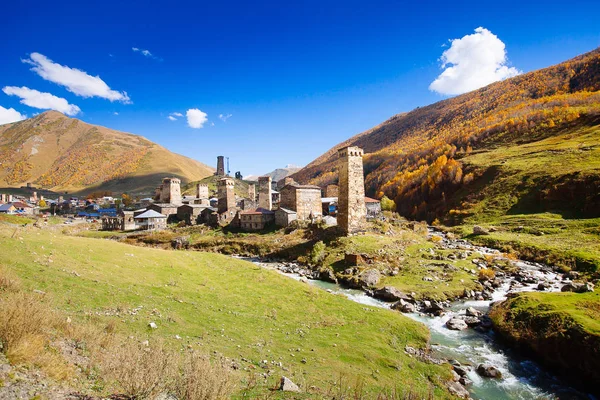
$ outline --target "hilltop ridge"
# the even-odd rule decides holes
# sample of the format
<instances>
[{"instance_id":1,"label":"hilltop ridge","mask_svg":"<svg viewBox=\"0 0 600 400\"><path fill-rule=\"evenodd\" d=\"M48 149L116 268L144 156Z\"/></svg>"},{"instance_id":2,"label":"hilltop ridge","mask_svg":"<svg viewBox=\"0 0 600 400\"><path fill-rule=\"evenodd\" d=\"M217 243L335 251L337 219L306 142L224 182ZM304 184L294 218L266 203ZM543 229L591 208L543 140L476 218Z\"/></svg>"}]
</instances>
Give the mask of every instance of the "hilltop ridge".
<instances>
[{"instance_id":1,"label":"hilltop ridge","mask_svg":"<svg viewBox=\"0 0 600 400\"><path fill-rule=\"evenodd\" d=\"M0 186L17 187L30 183L36 186L57 191L82 192L97 190L109 190L117 192L151 193L163 176L176 176L184 182L201 179L212 174L214 169L197 161L172 152L142 136L122 132L86 123L80 120L68 117L57 111L48 111L26 120L0 126Z\"/></svg>"}]
</instances>

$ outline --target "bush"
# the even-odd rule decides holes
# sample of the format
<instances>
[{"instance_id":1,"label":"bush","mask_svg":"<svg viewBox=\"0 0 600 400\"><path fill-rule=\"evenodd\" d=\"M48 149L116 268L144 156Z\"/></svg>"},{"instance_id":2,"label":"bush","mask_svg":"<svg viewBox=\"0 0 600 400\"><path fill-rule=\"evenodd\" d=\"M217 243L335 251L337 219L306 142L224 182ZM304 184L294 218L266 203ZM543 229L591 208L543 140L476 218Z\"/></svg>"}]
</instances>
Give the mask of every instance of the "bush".
<instances>
[{"instance_id":1,"label":"bush","mask_svg":"<svg viewBox=\"0 0 600 400\"><path fill-rule=\"evenodd\" d=\"M317 241L319 242L315 243L311 251L310 257L310 261L312 265L318 266L322 266L321 265L325 257L325 253L326 247L323 241Z\"/></svg>"},{"instance_id":2,"label":"bush","mask_svg":"<svg viewBox=\"0 0 600 400\"><path fill-rule=\"evenodd\" d=\"M384 195L381 199L381 209L384 211L394 211L396 210L396 206L395 201L391 199Z\"/></svg>"},{"instance_id":3,"label":"bush","mask_svg":"<svg viewBox=\"0 0 600 400\"><path fill-rule=\"evenodd\" d=\"M483 268L479 270L479 281L483 282L493 280L495 277L495 272L491 269L487 268Z\"/></svg>"},{"instance_id":4,"label":"bush","mask_svg":"<svg viewBox=\"0 0 600 400\"><path fill-rule=\"evenodd\" d=\"M178 399L187 400L217 400L229 398L235 386L229 369L219 365L212 365L208 359L194 352L190 352L184 356L182 360L181 371L175 386L175 392Z\"/></svg>"}]
</instances>

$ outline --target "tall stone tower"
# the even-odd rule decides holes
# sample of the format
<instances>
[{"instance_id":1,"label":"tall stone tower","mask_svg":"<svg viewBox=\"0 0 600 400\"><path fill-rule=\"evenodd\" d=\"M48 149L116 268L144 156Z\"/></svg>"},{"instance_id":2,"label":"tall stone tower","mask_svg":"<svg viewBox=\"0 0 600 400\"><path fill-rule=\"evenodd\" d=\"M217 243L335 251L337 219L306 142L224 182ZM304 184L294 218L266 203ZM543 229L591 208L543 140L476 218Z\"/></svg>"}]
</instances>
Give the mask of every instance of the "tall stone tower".
<instances>
[{"instance_id":1,"label":"tall stone tower","mask_svg":"<svg viewBox=\"0 0 600 400\"><path fill-rule=\"evenodd\" d=\"M256 185L254 184L249 184L248 189L248 198L254 202L256 201Z\"/></svg>"},{"instance_id":2,"label":"tall stone tower","mask_svg":"<svg viewBox=\"0 0 600 400\"><path fill-rule=\"evenodd\" d=\"M272 178L269 176L263 176L259 178L258 183L259 187L258 202L258 207L263 208L267 210L272 210Z\"/></svg>"},{"instance_id":3,"label":"tall stone tower","mask_svg":"<svg viewBox=\"0 0 600 400\"><path fill-rule=\"evenodd\" d=\"M236 208L236 203L234 187L234 181L230 178L221 178L218 183L218 213L220 214Z\"/></svg>"},{"instance_id":4,"label":"tall stone tower","mask_svg":"<svg viewBox=\"0 0 600 400\"><path fill-rule=\"evenodd\" d=\"M216 175L219 176L225 176L225 175L224 156L218 156L217 159L217 168Z\"/></svg>"},{"instance_id":5,"label":"tall stone tower","mask_svg":"<svg viewBox=\"0 0 600 400\"><path fill-rule=\"evenodd\" d=\"M208 186L209 185L205 184L198 183L196 187L196 198L201 199L205 199L209 197L209 193Z\"/></svg>"},{"instance_id":6,"label":"tall stone tower","mask_svg":"<svg viewBox=\"0 0 600 400\"><path fill-rule=\"evenodd\" d=\"M366 210L365 203L363 165L363 149L352 146L344 148L338 150L338 154L341 164L339 170L339 188L337 221L339 226L345 234L353 234L363 229L366 219Z\"/></svg>"},{"instance_id":7,"label":"tall stone tower","mask_svg":"<svg viewBox=\"0 0 600 400\"><path fill-rule=\"evenodd\" d=\"M176 178L163 178L162 185L160 193L160 203L168 203L176 205L181 205L182 203L181 193L180 186L180 179Z\"/></svg>"}]
</instances>

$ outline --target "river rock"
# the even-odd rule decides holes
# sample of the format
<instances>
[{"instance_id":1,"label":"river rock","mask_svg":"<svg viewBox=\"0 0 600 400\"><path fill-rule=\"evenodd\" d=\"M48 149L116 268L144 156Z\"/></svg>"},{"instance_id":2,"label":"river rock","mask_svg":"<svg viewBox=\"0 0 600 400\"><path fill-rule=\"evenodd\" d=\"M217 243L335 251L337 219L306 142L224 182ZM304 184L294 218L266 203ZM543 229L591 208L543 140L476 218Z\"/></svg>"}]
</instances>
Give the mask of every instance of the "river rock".
<instances>
[{"instance_id":1,"label":"river rock","mask_svg":"<svg viewBox=\"0 0 600 400\"><path fill-rule=\"evenodd\" d=\"M482 315L483 313L480 311L472 307L468 307L466 310L466 315L469 316L474 317L478 317Z\"/></svg>"},{"instance_id":2,"label":"river rock","mask_svg":"<svg viewBox=\"0 0 600 400\"><path fill-rule=\"evenodd\" d=\"M550 285L546 282L540 282L537 287L537 290L542 291L544 291L550 288Z\"/></svg>"},{"instance_id":3,"label":"river rock","mask_svg":"<svg viewBox=\"0 0 600 400\"><path fill-rule=\"evenodd\" d=\"M471 397L467 389L458 382L449 382L447 385L449 392L455 396L460 398L463 399L468 399Z\"/></svg>"},{"instance_id":4,"label":"river rock","mask_svg":"<svg viewBox=\"0 0 600 400\"><path fill-rule=\"evenodd\" d=\"M454 317L447 321L445 325L448 329L453 330L464 330L468 328L468 327L467 323L463 320L459 318Z\"/></svg>"},{"instance_id":5,"label":"river rock","mask_svg":"<svg viewBox=\"0 0 600 400\"><path fill-rule=\"evenodd\" d=\"M366 287L371 287L376 286L381 278L381 276L380 272L376 269L368 269L360 274L358 277L359 282L361 286Z\"/></svg>"},{"instance_id":6,"label":"river rock","mask_svg":"<svg viewBox=\"0 0 600 400\"><path fill-rule=\"evenodd\" d=\"M335 283L337 283L337 279L333 270L329 268L326 268L319 272L319 279L325 281Z\"/></svg>"},{"instance_id":7,"label":"river rock","mask_svg":"<svg viewBox=\"0 0 600 400\"><path fill-rule=\"evenodd\" d=\"M463 377L467 376L468 372L468 371L467 367L460 365L458 365L453 367L454 371L461 377Z\"/></svg>"},{"instance_id":8,"label":"river rock","mask_svg":"<svg viewBox=\"0 0 600 400\"><path fill-rule=\"evenodd\" d=\"M374 290L373 297L385 301L389 302L393 302L401 300L410 300L410 297L396 288L391 286L386 286L379 289Z\"/></svg>"},{"instance_id":9,"label":"river rock","mask_svg":"<svg viewBox=\"0 0 600 400\"><path fill-rule=\"evenodd\" d=\"M578 293L593 292L594 290L594 285L590 282L582 283L573 282L565 284L561 289L561 292L573 292Z\"/></svg>"},{"instance_id":10,"label":"river rock","mask_svg":"<svg viewBox=\"0 0 600 400\"><path fill-rule=\"evenodd\" d=\"M472 385L473 383L474 382L467 377L465 376L459 379L459 383L465 387L468 387Z\"/></svg>"},{"instance_id":11,"label":"river rock","mask_svg":"<svg viewBox=\"0 0 600 400\"><path fill-rule=\"evenodd\" d=\"M439 302L435 301L431 302L432 301L424 301L423 304L424 304L425 312L428 313L438 316L444 314L445 310L443 306Z\"/></svg>"},{"instance_id":12,"label":"river rock","mask_svg":"<svg viewBox=\"0 0 600 400\"><path fill-rule=\"evenodd\" d=\"M473 234L476 235L489 235L489 231L480 226L476 225L473 228Z\"/></svg>"},{"instance_id":13,"label":"river rock","mask_svg":"<svg viewBox=\"0 0 600 400\"><path fill-rule=\"evenodd\" d=\"M397 310L404 313L412 313L416 311L416 309L415 305L409 302L402 299L399 300L399 301L391 305L391 309Z\"/></svg>"},{"instance_id":14,"label":"river rock","mask_svg":"<svg viewBox=\"0 0 600 400\"><path fill-rule=\"evenodd\" d=\"M479 317L470 316L466 316L463 320L469 327L474 327L479 325L480 324L480 320Z\"/></svg>"},{"instance_id":15,"label":"river rock","mask_svg":"<svg viewBox=\"0 0 600 400\"><path fill-rule=\"evenodd\" d=\"M296 392L300 392L300 388L288 378L284 376L281 378L280 385L280 391Z\"/></svg>"},{"instance_id":16,"label":"river rock","mask_svg":"<svg viewBox=\"0 0 600 400\"><path fill-rule=\"evenodd\" d=\"M494 378L500 378L503 376L502 375L501 371L497 368L489 364L479 364L476 370L478 374L485 377Z\"/></svg>"}]
</instances>

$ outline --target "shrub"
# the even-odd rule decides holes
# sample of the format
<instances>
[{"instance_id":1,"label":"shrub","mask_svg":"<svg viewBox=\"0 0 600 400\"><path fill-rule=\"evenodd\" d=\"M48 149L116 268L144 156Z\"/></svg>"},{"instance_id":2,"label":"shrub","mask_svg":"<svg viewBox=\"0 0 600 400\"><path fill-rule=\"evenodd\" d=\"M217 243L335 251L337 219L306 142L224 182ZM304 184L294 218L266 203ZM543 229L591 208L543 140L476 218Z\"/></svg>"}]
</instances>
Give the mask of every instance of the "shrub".
<instances>
[{"instance_id":1,"label":"shrub","mask_svg":"<svg viewBox=\"0 0 600 400\"><path fill-rule=\"evenodd\" d=\"M175 391L177 398L184 400L217 400L229 398L235 386L229 369L221 365L212 365L206 356L204 357L195 352L191 352L183 356L181 370L175 385Z\"/></svg>"},{"instance_id":2,"label":"shrub","mask_svg":"<svg viewBox=\"0 0 600 400\"><path fill-rule=\"evenodd\" d=\"M495 273L492 269L486 268L482 268L479 272L479 281L483 282L493 280L495 277Z\"/></svg>"},{"instance_id":3,"label":"shrub","mask_svg":"<svg viewBox=\"0 0 600 400\"><path fill-rule=\"evenodd\" d=\"M315 265L320 266L322 263L325 257L325 251L326 247L323 241L317 241L319 242L315 243L311 251L310 257L310 261L312 265Z\"/></svg>"}]
</instances>

